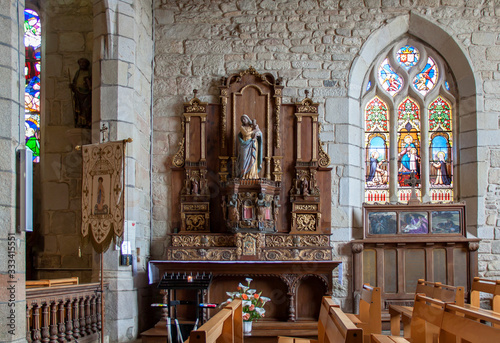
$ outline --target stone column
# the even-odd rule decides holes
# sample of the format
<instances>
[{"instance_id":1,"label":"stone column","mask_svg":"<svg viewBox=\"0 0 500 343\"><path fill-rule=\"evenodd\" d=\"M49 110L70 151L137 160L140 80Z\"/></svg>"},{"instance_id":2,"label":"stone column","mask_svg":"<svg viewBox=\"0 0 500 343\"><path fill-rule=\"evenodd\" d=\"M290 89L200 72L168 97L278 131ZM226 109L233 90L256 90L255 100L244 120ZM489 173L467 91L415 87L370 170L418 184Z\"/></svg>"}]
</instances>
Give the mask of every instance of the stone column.
<instances>
[{"instance_id":1,"label":"stone column","mask_svg":"<svg viewBox=\"0 0 500 343\"><path fill-rule=\"evenodd\" d=\"M23 39L24 9L24 1L20 1L2 1L0 8L0 21L2 29L1 41L2 45L2 52L0 56L0 74L2 82L0 89L0 145L2 153L0 159L0 213L0 253L3 258L0 267L0 285L3 290L0 295L0 342L25 342L26 333L25 264L25 233L18 231L16 219L16 154L17 150L24 147L24 47Z\"/></svg>"},{"instance_id":2,"label":"stone column","mask_svg":"<svg viewBox=\"0 0 500 343\"><path fill-rule=\"evenodd\" d=\"M113 0L103 1L94 0L93 92L93 117L92 142L101 140L99 129L104 124L108 129L107 139L113 141L132 138L134 142L126 144L125 157L126 164L125 181L125 219L130 225L126 225L123 240L130 241L134 257L137 261L137 274L133 274L131 266L121 266L119 262L120 252L112 247L104 255L104 279L109 285L106 300L105 329L110 341L118 341L123 342L134 339L139 333L139 317L138 300L142 298L141 293L147 287L146 268L146 258L149 254L150 216L150 194L151 95L153 43L152 30L152 1ZM94 263L95 276L99 276L99 256L95 256Z\"/></svg>"}]
</instances>

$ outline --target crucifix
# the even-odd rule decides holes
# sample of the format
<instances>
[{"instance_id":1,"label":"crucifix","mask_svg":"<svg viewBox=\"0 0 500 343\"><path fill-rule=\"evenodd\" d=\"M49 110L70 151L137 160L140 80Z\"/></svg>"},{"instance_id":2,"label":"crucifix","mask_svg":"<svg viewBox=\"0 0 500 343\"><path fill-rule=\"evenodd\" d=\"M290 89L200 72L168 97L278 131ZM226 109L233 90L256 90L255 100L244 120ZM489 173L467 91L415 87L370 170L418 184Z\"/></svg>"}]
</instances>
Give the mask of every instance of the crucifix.
<instances>
[{"instance_id":1,"label":"crucifix","mask_svg":"<svg viewBox=\"0 0 500 343\"><path fill-rule=\"evenodd\" d=\"M418 204L420 203L420 201L416 195L415 188L418 184L421 184L421 180L416 178L415 174L416 173L412 171L408 180L405 180L405 185L409 185L412 187L411 190L410 198L408 202L409 205Z\"/></svg>"},{"instance_id":2,"label":"crucifix","mask_svg":"<svg viewBox=\"0 0 500 343\"><path fill-rule=\"evenodd\" d=\"M107 134L108 129L105 124L106 123L103 123L101 128L100 131L102 139L102 142L105 142L106 132Z\"/></svg>"}]
</instances>

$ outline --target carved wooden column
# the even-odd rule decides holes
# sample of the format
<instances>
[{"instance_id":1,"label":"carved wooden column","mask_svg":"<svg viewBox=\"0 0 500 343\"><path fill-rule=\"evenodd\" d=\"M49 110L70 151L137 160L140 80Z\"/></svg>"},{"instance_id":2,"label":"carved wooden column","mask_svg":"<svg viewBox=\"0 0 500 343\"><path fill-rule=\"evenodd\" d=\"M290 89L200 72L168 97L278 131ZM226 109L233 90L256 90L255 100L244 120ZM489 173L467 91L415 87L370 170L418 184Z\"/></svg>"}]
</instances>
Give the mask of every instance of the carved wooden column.
<instances>
[{"instance_id":1,"label":"carved wooden column","mask_svg":"<svg viewBox=\"0 0 500 343\"><path fill-rule=\"evenodd\" d=\"M28 304L26 312L26 339L27 343L32 343L31 330L31 312L30 305Z\"/></svg>"},{"instance_id":2,"label":"carved wooden column","mask_svg":"<svg viewBox=\"0 0 500 343\"><path fill-rule=\"evenodd\" d=\"M195 90L195 97L188 103L184 104L185 110L183 117L184 129L185 127L184 138L186 144L184 164L185 176L184 184L181 193L181 232L189 232L193 233L210 231L209 201L210 197L208 185L206 156L207 150L207 135L206 131L207 109L207 104L200 101L196 96L197 91Z\"/></svg>"},{"instance_id":3,"label":"carved wooden column","mask_svg":"<svg viewBox=\"0 0 500 343\"><path fill-rule=\"evenodd\" d=\"M65 325L64 306L64 302L60 299L61 300L57 300L58 304L58 332L59 342L66 342L65 337L66 336L65 332L66 328Z\"/></svg>"},{"instance_id":4,"label":"carved wooden column","mask_svg":"<svg viewBox=\"0 0 500 343\"><path fill-rule=\"evenodd\" d=\"M72 341L74 337L73 336L73 329L72 310L72 303L70 299L67 299L65 303L66 323L66 340L68 341Z\"/></svg>"},{"instance_id":5,"label":"carved wooden column","mask_svg":"<svg viewBox=\"0 0 500 343\"><path fill-rule=\"evenodd\" d=\"M33 305L33 326L32 333L33 343L40 343L41 336L40 331L40 308L38 304L34 304L36 305Z\"/></svg>"},{"instance_id":6,"label":"carved wooden column","mask_svg":"<svg viewBox=\"0 0 500 343\"><path fill-rule=\"evenodd\" d=\"M76 339L80 338L80 332L79 327L80 329L79 309L79 302L78 298L74 298L72 303L73 311L73 335Z\"/></svg>"},{"instance_id":7,"label":"carved wooden column","mask_svg":"<svg viewBox=\"0 0 500 343\"><path fill-rule=\"evenodd\" d=\"M296 104L296 130L297 134L296 141L296 154L295 177L292 182L292 188L290 192L292 204L292 227L290 233L303 234L320 233L321 225L321 206L320 189L318 185L317 173L318 169L318 104L307 98L308 91L306 91L306 98L301 102Z\"/></svg>"},{"instance_id":8,"label":"carved wooden column","mask_svg":"<svg viewBox=\"0 0 500 343\"><path fill-rule=\"evenodd\" d=\"M49 307L47 303L43 303L42 305L42 309L41 330L42 343L47 343L50 341L49 336Z\"/></svg>"}]
</instances>

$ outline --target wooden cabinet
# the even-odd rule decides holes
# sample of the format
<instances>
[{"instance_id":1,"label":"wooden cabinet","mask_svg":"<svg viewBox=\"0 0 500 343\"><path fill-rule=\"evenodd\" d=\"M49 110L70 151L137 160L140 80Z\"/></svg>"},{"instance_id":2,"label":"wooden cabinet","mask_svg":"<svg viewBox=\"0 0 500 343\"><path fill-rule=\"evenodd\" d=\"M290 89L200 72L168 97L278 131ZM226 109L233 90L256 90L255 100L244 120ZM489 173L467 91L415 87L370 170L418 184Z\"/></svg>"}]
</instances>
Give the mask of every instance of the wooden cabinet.
<instances>
[{"instance_id":1,"label":"wooden cabinet","mask_svg":"<svg viewBox=\"0 0 500 343\"><path fill-rule=\"evenodd\" d=\"M407 304L412 302L418 278L456 286L462 286L469 290L473 276L477 276L477 252L479 245L479 238L466 238L465 221L465 204L421 204L412 206L402 205L364 205L364 239L351 242L354 264L354 298L358 296L363 284L367 283L381 288L384 308L388 308L389 304Z\"/></svg>"}]
</instances>

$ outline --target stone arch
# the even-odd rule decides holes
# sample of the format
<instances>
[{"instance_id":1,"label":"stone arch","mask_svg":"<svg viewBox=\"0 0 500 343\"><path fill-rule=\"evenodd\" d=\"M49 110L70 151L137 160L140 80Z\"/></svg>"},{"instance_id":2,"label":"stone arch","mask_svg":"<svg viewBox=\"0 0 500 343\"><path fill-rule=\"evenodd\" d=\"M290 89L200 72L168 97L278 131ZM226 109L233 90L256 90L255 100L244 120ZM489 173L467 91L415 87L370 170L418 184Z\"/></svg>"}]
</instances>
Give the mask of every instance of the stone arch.
<instances>
[{"instance_id":1,"label":"stone arch","mask_svg":"<svg viewBox=\"0 0 500 343\"><path fill-rule=\"evenodd\" d=\"M392 43L406 34L410 35L421 40L430 46L441 55L448 64L455 78L458 94L456 115L459 121L467 120L467 127L458 127L456 142L458 149L458 175L467 175L468 179L472 178L478 182L461 183L459 178L457 192L460 200L466 200L469 209L467 219L469 232L477 235L477 226L481 225L480 218L484 217L484 194L486 186L479 176L485 174L486 165L480 159L486 149L478 144L478 139L481 128L477 125L480 116L483 93L479 75L474 71L472 62L466 50L456 39L437 24L413 11L406 15L397 17L370 35L353 62L349 75L348 100L349 115L347 117L350 125L363 128L363 117L361 113L361 97L363 89L363 83L375 59ZM360 190L358 203L361 204L363 200L362 193L364 188L360 185L352 187ZM363 150L363 136L359 134L359 142L354 143ZM363 182L361 177L357 182Z\"/></svg>"}]
</instances>

